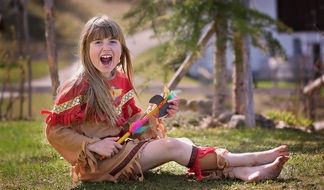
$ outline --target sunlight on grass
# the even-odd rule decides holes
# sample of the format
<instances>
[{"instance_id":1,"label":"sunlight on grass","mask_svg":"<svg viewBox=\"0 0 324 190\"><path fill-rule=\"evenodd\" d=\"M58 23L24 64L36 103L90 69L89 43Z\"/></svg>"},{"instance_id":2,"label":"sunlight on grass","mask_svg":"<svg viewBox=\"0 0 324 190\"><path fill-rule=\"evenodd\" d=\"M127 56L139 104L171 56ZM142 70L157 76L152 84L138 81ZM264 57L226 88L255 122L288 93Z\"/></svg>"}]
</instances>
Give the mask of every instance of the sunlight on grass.
<instances>
[{"instance_id":1,"label":"sunlight on grass","mask_svg":"<svg viewBox=\"0 0 324 190\"><path fill-rule=\"evenodd\" d=\"M304 127L309 126L314 122L309 119L305 118L301 116L297 116L290 112L284 111L280 111L272 110L274 111L269 111L265 114L270 118L268 119L276 120L278 121L279 120L283 121L290 125L295 126L300 126Z\"/></svg>"},{"instance_id":2,"label":"sunlight on grass","mask_svg":"<svg viewBox=\"0 0 324 190\"><path fill-rule=\"evenodd\" d=\"M45 117L40 114L41 110L45 109L50 110L52 109L53 103L53 98L51 94L49 93L33 93L32 98L32 116L34 120L39 121L43 121ZM19 99L16 99L13 105L12 117L14 118L18 118L19 117L19 113L20 107ZM28 112L27 102L27 98L26 97L23 105L24 109L23 110L24 116L26 116ZM4 110L8 103L8 100L5 100L2 109Z\"/></svg>"},{"instance_id":3,"label":"sunlight on grass","mask_svg":"<svg viewBox=\"0 0 324 190\"><path fill-rule=\"evenodd\" d=\"M257 87L260 88L266 88L270 89L275 87L278 88L290 88L290 89L298 87L296 86L298 85L294 82L282 81L278 81L277 86L274 86L274 83L270 80L264 81L266 80L260 80L262 81L257 81Z\"/></svg>"},{"instance_id":4,"label":"sunlight on grass","mask_svg":"<svg viewBox=\"0 0 324 190\"><path fill-rule=\"evenodd\" d=\"M32 79L38 79L45 76L49 75L49 67L47 61L48 60L33 60L32 63ZM20 82L22 74L21 71L21 69L17 66L18 67L13 67L11 71L10 72L10 80L12 83L16 83ZM1 69L0 67L0 81L4 81L8 70L2 67ZM70 64L66 61L59 61L58 66L60 69L65 67ZM27 84L27 75L28 75L26 66L24 66L25 68L25 81ZM26 65L25 61L23 64Z\"/></svg>"},{"instance_id":5,"label":"sunlight on grass","mask_svg":"<svg viewBox=\"0 0 324 190\"><path fill-rule=\"evenodd\" d=\"M132 181L118 184L108 183L82 183L73 185L70 176L70 169L67 163L49 146L44 137L42 122L0 122L0 163L0 189L113 189L284 189L317 189L324 186L320 176L324 173L324 164L323 160L324 152L324 136L320 134L311 134L290 130L273 130L257 128L253 129L227 129L223 128L205 129L188 128L184 126L176 128L169 128L169 134L173 137L180 137L185 136L192 139L199 145L208 145L228 148L232 152L258 151L268 149L281 144L288 144L292 153L290 158L280 176L277 180L270 180L258 183L246 183L236 180L213 180L198 182L185 176L186 168L178 165L174 162L166 164L151 171L146 173L144 182Z\"/></svg>"},{"instance_id":6,"label":"sunlight on grass","mask_svg":"<svg viewBox=\"0 0 324 190\"><path fill-rule=\"evenodd\" d=\"M58 184L51 185L50 182L54 182L54 178L50 175L54 172L61 173L61 175L55 176L55 183L61 182L60 187L64 184L66 187L71 183L65 179L67 179L69 175L69 168L67 164L60 159L56 152L54 152L44 140L43 127L40 122L2 122L0 125L0 141L1 139L0 148L0 153L2 156L0 159L0 174L2 183L0 187L3 186L4 189L41 189L58 186Z\"/></svg>"}]
</instances>

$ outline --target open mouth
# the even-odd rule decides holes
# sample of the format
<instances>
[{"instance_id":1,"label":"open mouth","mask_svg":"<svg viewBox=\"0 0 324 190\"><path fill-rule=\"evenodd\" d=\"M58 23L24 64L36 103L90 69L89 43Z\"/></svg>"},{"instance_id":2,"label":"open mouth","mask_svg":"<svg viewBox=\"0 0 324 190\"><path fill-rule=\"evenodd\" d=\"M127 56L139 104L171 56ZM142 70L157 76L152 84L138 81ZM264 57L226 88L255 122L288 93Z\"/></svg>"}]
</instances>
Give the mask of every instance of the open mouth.
<instances>
[{"instance_id":1,"label":"open mouth","mask_svg":"<svg viewBox=\"0 0 324 190\"><path fill-rule=\"evenodd\" d=\"M100 59L103 65L109 65L112 61L112 56L110 55L104 55L100 57Z\"/></svg>"}]
</instances>

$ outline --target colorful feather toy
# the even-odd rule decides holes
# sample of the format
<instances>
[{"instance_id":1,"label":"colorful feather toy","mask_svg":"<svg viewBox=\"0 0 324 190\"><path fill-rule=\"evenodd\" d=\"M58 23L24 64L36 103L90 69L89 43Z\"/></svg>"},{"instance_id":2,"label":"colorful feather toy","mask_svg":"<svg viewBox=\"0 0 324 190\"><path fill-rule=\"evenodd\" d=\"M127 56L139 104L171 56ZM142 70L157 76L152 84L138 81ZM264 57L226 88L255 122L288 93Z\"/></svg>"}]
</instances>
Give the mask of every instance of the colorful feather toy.
<instances>
[{"instance_id":1,"label":"colorful feather toy","mask_svg":"<svg viewBox=\"0 0 324 190\"><path fill-rule=\"evenodd\" d=\"M163 94L163 96L159 95L156 95L151 98L149 102L150 104L149 108L147 110L145 115L141 118L137 120L130 125L129 129L123 136L119 138L117 142L121 143L132 134L139 134L145 132L149 127L149 125L145 125L149 120L150 118L154 117L159 118L164 116L167 115L167 110L169 106L168 100L173 100L176 96L174 92L175 91L170 91L168 88L164 87Z\"/></svg>"}]
</instances>

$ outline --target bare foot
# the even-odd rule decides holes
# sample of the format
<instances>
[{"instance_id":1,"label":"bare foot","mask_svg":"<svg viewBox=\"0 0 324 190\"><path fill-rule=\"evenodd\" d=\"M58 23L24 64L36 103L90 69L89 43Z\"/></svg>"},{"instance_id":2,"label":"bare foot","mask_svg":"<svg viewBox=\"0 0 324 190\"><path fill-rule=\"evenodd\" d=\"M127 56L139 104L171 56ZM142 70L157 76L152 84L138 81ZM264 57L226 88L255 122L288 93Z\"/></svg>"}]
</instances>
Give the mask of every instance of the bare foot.
<instances>
[{"instance_id":1,"label":"bare foot","mask_svg":"<svg viewBox=\"0 0 324 190\"><path fill-rule=\"evenodd\" d=\"M278 177L285 163L289 158L288 156L279 156L271 163L263 165L250 167L235 167L225 168L223 172L226 178L227 177L232 178L236 178L249 182L254 182L269 179L274 179Z\"/></svg>"},{"instance_id":2,"label":"bare foot","mask_svg":"<svg viewBox=\"0 0 324 190\"><path fill-rule=\"evenodd\" d=\"M255 168L256 170L248 176L248 180L247 181L251 182L255 181L259 181L269 179L276 179L279 175L282 169L284 164L286 163L289 158L288 156L280 156L273 162L272 163L261 166L255 166L258 168Z\"/></svg>"},{"instance_id":3,"label":"bare foot","mask_svg":"<svg viewBox=\"0 0 324 190\"><path fill-rule=\"evenodd\" d=\"M228 162L229 163L229 167L236 167L253 166L257 166L266 164L271 163L275 161L277 157L282 156L289 156L288 146L286 145L282 145L275 148L269 150L257 152L239 153L233 153L229 152L223 155Z\"/></svg>"},{"instance_id":4,"label":"bare foot","mask_svg":"<svg viewBox=\"0 0 324 190\"><path fill-rule=\"evenodd\" d=\"M281 172L283 168L283 166L289 158L288 156L279 156L275 161L269 164L253 167L251 167L248 175L245 181L252 182L253 182L270 179L276 179L279 175Z\"/></svg>"},{"instance_id":5,"label":"bare foot","mask_svg":"<svg viewBox=\"0 0 324 190\"><path fill-rule=\"evenodd\" d=\"M270 163L277 159L278 157L283 156L289 156L289 152L288 147L287 145L282 145L275 148L269 150L256 153L256 164L254 165L261 165Z\"/></svg>"}]
</instances>

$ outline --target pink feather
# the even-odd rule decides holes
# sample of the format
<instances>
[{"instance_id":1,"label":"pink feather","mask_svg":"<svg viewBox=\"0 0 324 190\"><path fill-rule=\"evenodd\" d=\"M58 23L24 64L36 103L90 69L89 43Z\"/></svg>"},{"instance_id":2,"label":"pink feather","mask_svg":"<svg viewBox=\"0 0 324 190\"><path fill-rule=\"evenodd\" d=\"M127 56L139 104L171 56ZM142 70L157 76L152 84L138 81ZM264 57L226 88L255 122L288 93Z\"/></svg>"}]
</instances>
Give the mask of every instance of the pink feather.
<instances>
[{"instance_id":1,"label":"pink feather","mask_svg":"<svg viewBox=\"0 0 324 190\"><path fill-rule=\"evenodd\" d=\"M130 130L129 128L130 133L134 134L138 132L139 131L141 131L141 128L145 127L144 124L149 120L148 117L145 117L136 121L131 125Z\"/></svg>"}]
</instances>

